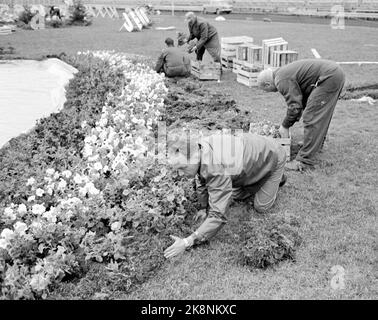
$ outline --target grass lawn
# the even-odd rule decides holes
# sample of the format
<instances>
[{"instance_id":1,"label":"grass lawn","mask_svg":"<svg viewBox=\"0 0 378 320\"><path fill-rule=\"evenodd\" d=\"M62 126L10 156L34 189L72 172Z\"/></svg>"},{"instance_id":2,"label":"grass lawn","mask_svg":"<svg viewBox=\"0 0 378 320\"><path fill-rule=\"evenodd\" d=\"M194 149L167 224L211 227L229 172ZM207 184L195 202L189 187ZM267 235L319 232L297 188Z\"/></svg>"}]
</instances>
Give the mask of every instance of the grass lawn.
<instances>
[{"instance_id":1,"label":"grass lawn","mask_svg":"<svg viewBox=\"0 0 378 320\"><path fill-rule=\"evenodd\" d=\"M306 173L288 173L288 182L280 191L275 205L268 214L297 216L300 222L300 232L304 241L298 250L296 262L284 262L273 269L261 270L250 270L237 264L235 260L237 240L234 235L239 221L256 214L247 203L233 206L229 214L229 222L208 245L200 247L170 261L151 279L130 294L117 297L123 299L376 299L378 295L377 230L378 190L378 131L376 127L378 120L377 105L370 105L347 100L339 100L330 128L325 148L320 155L320 166L314 171ZM20 31L0 39L0 46L13 46L18 57L38 58L48 54L71 53L88 50L114 50L157 57L163 47L165 38L169 36L175 39L177 31L187 31L182 16L158 16L154 28L133 33L118 32L122 21L98 18L91 27L77 27L36 31ZM312 58L311 48L316 48L322 57L340 61L378 61L378 45L376 28L348 27L344 30L334 30L329 26L321 25L234 20L222 22L213 21L221 36L250 35L259 43L262 39L282 37L288 41L290 49L298 50L301 58ZM257 121L265 119L278 123L283 119L286 108L283 98L278 94L271 94L242 86L235 81L235 74L226 72L221 83L204 81L203 85L217 91L229 93L240 107L253 113ZM344 66L349 88L377 84L378 66ZM345 269L345 289L333 290L330 285L331 277L331 267L339 265ZM298 122L293 128L292 134L295 141L302 140L302 125ZM176 31L155 31L155 26L176 26Z\"/></svg>"}]
</instances>

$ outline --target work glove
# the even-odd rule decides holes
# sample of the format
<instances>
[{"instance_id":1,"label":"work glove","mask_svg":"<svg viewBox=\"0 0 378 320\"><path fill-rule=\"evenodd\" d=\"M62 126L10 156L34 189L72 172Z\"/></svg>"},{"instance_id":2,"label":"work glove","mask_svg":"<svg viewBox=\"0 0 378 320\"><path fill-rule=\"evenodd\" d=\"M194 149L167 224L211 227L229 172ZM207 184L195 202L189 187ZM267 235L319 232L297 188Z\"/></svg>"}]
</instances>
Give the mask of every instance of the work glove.
<instances>
[{"instance_id":1,"label":"work glove","mask_svg":"<svg viewBox=\"0 0 378 320\"><path fill-rule=\"evenodd\" d=\"M289 128L286 128L281 125L279 129L279 131L281 138L289 138Z\"/></svg>"},{"instance_id":2,"label":"work glove","mask_svg":"<svg viewBox=\"0 0 378 320\"><path fill-rule=\"evenodd\" d=\"M184 240L176 236L171 235L170 237L175 241L173 244L164 251L164 257L167 259L171 258L180 254L185 251L186 248Z\"/></svg>"}]
</instances>

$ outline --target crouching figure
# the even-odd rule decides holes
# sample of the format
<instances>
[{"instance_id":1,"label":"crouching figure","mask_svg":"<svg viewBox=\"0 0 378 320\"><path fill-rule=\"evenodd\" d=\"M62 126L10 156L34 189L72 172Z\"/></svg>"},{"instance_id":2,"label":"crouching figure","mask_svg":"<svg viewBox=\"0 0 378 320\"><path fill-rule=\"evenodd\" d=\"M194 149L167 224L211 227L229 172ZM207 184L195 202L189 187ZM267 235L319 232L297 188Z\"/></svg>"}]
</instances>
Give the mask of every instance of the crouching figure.
<instances>
[{"instance_id":1,"label":"crouching figure","mask_svg":"<svg viewBox=\"0 0 378 320\"><path fill-rule=\"evenodd\" d=\"M184 52L180 49L174 46L174 40L168 37L165 41L167 48L163 49L163 50L158 59L155 67L155 71L159 73L164 72L167 77L184 77L190 75L190 67L191 69L190 61L190 57Z\"/></svg>"},{"instance_id":2,"label":"crouching figure","mask_svg":"<svg viewBox=\"0 0 378 320\"><path fill-rule=\"evenodd\" d=\"M201 209L197 214L196 218L203 218L203 222L197 230L187 238L182 239L176 236L171 236L175 242L165 250L164 254L167 259L180 254L195 243L200 243L213 237L223 226L227 221L226 217L229 206L232 200L243 200L254 195L254 209L263 214L274 205L279 187L284 185L286 178L284 174L284 169L286 162L286 153L282 146L272 139L250 133L230 134L213 134L206 137L197 138L184 133L175 135L169 134L167 143L169 163L182 174L190 178L196 178L197 191Z\"/></svg>"}]
</instances>

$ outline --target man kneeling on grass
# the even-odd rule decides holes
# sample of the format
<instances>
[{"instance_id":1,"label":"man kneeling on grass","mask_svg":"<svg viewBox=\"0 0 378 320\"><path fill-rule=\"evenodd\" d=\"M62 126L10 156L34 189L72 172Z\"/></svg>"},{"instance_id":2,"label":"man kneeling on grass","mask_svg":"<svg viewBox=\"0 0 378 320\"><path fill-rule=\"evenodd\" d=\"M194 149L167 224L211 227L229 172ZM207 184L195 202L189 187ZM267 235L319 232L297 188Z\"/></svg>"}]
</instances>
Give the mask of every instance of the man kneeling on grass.
<instances>
[{"instance_id":1,"label":"man kneeling on grass","mask_svg":"<svg viewBox=\"0 0 378 320\"><path fill-rule=\"evenodd\" d=\"M190 65L190 57L184 52L180 49L174 46L174 40L168 37L165 41L167 48L163 50L157 61L155 68L155 71L159 73L164 72L167 77L184 77L189 75L191 66Z\"/></svg>"},{"instance_id":2,"label":"man kneeling on grass","mask_svg":"<svg viewBox=\"0 0 378 320\"><path fill-rule=\"evenodd\" d=\"M196 178L197 188L201 209L197 214L196 219L201 218L205 219L200 227L189 237L182 239L176 236L171 236L175 242L163 252L166 259L180 254L195 243L199 243L207 240L214 236L223 226L226 222L226 215L231 200L243 200L254 194L254 209L262 214L272 207L276 199L279 186L285 185L286 179L284 168L286 161L286 154L284 149L272 139L249 133L243 133L235 135L227 134L215 134L200 138L193 137L188 134L182 133L180 134L170 134L168 138L168 155L169 163L182 174L191 178Z\"/></svg>"}]
</instances>

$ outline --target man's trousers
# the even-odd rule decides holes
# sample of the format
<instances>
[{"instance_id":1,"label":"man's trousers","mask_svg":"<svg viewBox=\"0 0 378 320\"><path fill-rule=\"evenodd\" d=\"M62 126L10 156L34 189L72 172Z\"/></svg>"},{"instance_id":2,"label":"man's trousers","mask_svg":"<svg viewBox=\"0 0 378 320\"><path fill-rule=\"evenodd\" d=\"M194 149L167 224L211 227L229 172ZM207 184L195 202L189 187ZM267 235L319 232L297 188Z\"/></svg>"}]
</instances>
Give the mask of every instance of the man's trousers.
<instances>
[{"instance_id":1,"label":"man's trousers","mask_svg":"<svg viewBox=\"0 0 378 320\"><path fill-rule=\"evenodd\" d=\"M284 172L284 168L286 163L286 152L279 153L279 158L276 167L271 174L264 178L256 184L237 188L233 188L233 199L238 200L243 200L253 195L254 195L254 209L259 212L263 213L272 207L276 199L280 183Z\"/></svg>"},{"instance_id":2,"label":"man's trousers","mask_svg":"<svg viewBox=\"0 0 378 320\"><path fill-rule=\"evenodd\" d=\"M319 84L313 90L308 98L306 107L303 113L304 137L304 142L295 159L309 166L315 165L315 161L314 157L321 148L326 137L336 104L343 88L345 80L345 75L341 68L338 68L331 77L328 78Z\"/></svg>"},{"instance_id":3,"label":"man's trousers","mask_svg":"<svg viewBox=\"0 0 378 320\"><path fill-rule=\"evenodd\" d=\"M221 62L220 57L220 44L218 34L216 34L211 38L196 52L197 56L197 60L202 61L203 56L205 52L205 50L207 50L213 59L214 61L219 63Z\"/></svg>"}]
</instances>

